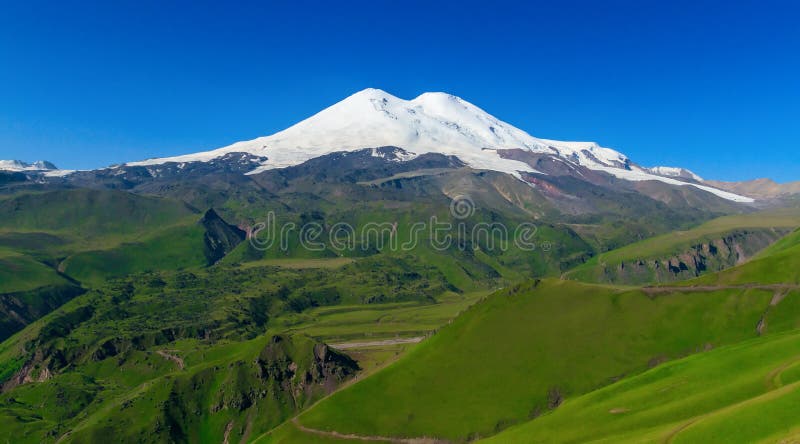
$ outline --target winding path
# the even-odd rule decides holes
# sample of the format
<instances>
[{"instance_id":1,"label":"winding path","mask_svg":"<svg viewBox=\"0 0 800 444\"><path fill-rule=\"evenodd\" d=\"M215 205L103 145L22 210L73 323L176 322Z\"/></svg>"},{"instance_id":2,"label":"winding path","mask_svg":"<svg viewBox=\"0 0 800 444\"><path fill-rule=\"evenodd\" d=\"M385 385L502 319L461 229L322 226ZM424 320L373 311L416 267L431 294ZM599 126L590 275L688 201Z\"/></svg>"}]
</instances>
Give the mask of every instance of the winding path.
<instances>
[{"instance_id":1,"label":"winding path","mask_svg":"<svg viewBox=\"0 0 800 444\"><path fill-rule=\"evenodd\" d=\"M368 442L386 442L398 444L445 444L449 441L431 438L399 438L379 436L368 436L352 434L345 434L334 431L326 431L314 429L302 425L297 421L297 417L291 420L293 426L305 433L332 438L341 439L358 440Z\"/></svg>"},{"instance_id":2,"label":"winding path","mask_svg":"<svg viewBox=\"0 0 800 444\"><path fill-rule=\"evenodd\" d=\"M420 335L419 337L405 338L399 338L382 340L359 342L354 342L334 344L329 344L330 347L340 350L343 350L376 346L382 346L403 344L420 343L425 337Z\"/></svg>"},{"instance_id":3,"label":"winding path","mask_svg":"<svg viewBox=\"0 0 800 444\"><path fill-rule=\"evenodd\" d=\"M170 354L171 350L159 350L155 352L160 356L161 356L176 363L180 370L182 370L186 367L183 359L176 355Z\"/></svg>"},{"instance_id":4,"label":"winding path","mask_svg":"<svg viewBox=\"0 0 800 444\"><path fill-rule=\"evenodd\" d=\"M794 284L743 284L741 285L709 285L687 286L661 286L641 287L642 291L648 294L671 293L696 292L708 292L712 291L740 289L744 290L749 289L756 289L778 291L800 290L800 285Z\"/></svg>"}]
</instances>

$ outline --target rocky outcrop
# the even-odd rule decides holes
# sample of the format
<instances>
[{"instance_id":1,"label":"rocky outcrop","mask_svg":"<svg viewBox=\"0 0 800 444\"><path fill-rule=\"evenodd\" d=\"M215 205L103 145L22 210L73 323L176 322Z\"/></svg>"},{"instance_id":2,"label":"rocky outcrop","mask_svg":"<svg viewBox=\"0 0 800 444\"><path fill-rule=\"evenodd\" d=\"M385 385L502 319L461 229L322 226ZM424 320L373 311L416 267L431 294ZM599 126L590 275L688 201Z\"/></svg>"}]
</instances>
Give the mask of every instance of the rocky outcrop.
<instances>
[{"instance_id":1,"label":"rocky outcrop","mask_svg":"<svg viewBox=\"0 0 800 444\"><path fill-rule=\"evenodd\" d=\"M357 363L346 355L342 354L322 343L309 344L312 358L300 360L301 356L293 357L288 347L303 341L298 338L291 339L282 335L272 336L270 342L260 355L257 362L261 379L273 379L279 382L285 391L292 393L297 408L304 406L303 400L312 399L320 395L329 394L340 384L354 375L359 369Z\"/></svg>"},{"instance_id":2,"label":"rocky outcrop","mask_svg":"<svg viewBox=\"0 0 800 444\"><path fill-rule=\"evenodd\" d=\"M744 229L737 230L715 239L693 245L681 253L663 257L635 259L621 262L615 265L605 265L603 270L604 280L612 283L641 284L659 282L669 282L690 279L706 273L719 271L742 263L787 233L787 230L771 229Z\"/></svg>"},{"instance_id":3,"label":"rocky outcrop","mask_svg":"<svg viewBox=\"0 0 800 444\"><path fill-rule=\"evenodd\" d=\"M354 360L305 335L277 335L259 340L263 348L231 347L232 354L211 362L194 363L181 357L182 351L164 349L150 350L161 359L168 359L177 365L156 384L142 384L140 394L125 399L118 407L102 413L103 420L93 426L69 432L67 442L97 442L116 429L115 442L141 442L141 436L148 436L147 442L249 442L249 437L257 436L285 421L324 396L355 375L359 368ZM45 367L46 353L39 353L16 373L14 385L44 380L54 375L53 382L70 373L59 373L56 367ZM120 352L118 345L109 343L104 349L111 354ZM141 411L150 412L147 421L141 421Z\"/></svg>"},{"instance_id":4,"label":"rocky outcrop","mask_svg":"<svg viewBox=\"0 0 800 444\"><path fill-rule=\"evenodd\" d=\"M254 359L238 359L223 365L218 365L177 377L173 380L168 397L163 405L162 415L155 420L163 426L157 433L175 442L198 442L202 436L198 434L199 424L211 422L221 417L228 418L226 428L218 430L221 440L227 438L232 442L239 442L246 438L249 428L254 433L260 433L292 416L335 389L338 385L352 377L359 369L355 361L323 344L301 335L277 335L268 339L266 344ZM263 416L258 425L252 424L253 416Z\"/></svg>"},{"instance_id":5,"label":"rocky outcrop","mask_svg":"<svg viewBox=\"0 0 800 444\"><path fill-rule=\"evenodd\" d=\"M63 304L86 291L85 289L71 283L60 285L43 286L32 290L0 294L0 341L3 341L32 322L49 313Z\"/></svg>"},{"instance_id":6,"label":"rocky outcrop","mask_svg":"<svg viewBox=\"0 0 800 444\"><path fill-rule=\"evenodd\" d=\"M0 393L6 392L20 385L35 382L43 382L53 378L53 372L50 367L50 364L46 358L46 353L37 350L30 359L18 368L15 373L5 380L0 382Z\"/></svg>"},{"instance_id":7,"label":"rocky outcrop","mask_svg":"<svg viewBox=\"0 0 800 444\"><path fill-rule=\"evenodd\" d=\"M206 230L204 238L205 249L204 253L209 264L214 264L235 248L240 243L246 238L247 233L236 226L229 224L222 219L213 209L209 209L201 219L200 223Z\"/></svg>"}]
</instances>

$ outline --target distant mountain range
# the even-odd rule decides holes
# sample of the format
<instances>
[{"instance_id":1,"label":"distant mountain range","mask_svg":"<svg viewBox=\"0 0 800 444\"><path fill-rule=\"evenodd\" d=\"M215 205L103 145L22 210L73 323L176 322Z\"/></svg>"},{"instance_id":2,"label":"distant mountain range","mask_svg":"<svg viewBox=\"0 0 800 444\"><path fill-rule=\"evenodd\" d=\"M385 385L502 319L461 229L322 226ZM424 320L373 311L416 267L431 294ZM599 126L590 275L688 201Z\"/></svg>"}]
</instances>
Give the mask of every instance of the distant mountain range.
<instances>
[{"instance_id":1,"label":"distant mountain range","mask_svg":"<svg viewBox=\"0 0 800 444\"><path fill-rule=\"evenodd\" d=\"M706 181L707 184L725 190L751 197L757 199L768 199L782 196L786 196L800 194L800 181L791 182L782 184L766 178L740 182Z\"/></svg>"},{"instance_id":2,"label":"distant mountain range","mask_svg":"<svg viewBox=\"0 0 800 444\"><path fill-rule=\"evenodd\" d=\"M421 155L434 153L453 157L476 170L490 170L509 174L534 186L554 176L571 176L584 181L595 183L618 179L630 182L656 181L672 186L688 186L736 203L751 203L757 199L771 199L800 192L799 184L780 185L765 179L751 182L731 182L707 181L685 168L660 166L649 168L638 165L627 156L613 149L602 147L593 142L568 142L536 138L456 96L440 92L425 93L411 100L403 100L384 91L370 88L361 91L278 133L204 152L132 162L104 169L118 175L135 167L145 167L149 173L168 170L178 175L189 164L214 162L219 165L231 160L231 154L240 153L237 161L252 167L241 174L255 175L269 170L299 165L306 161L337 152L347 152L391 146L401 148L402 155L394 157L393 161L406 162ZM31 173L40 179L71 176L75 171L59 170L51 163L40 161L30 164L19 161L0 161L0 170ZM379 151L373 151L373 156L380 156Z\"/></svg>"}]
</instances>

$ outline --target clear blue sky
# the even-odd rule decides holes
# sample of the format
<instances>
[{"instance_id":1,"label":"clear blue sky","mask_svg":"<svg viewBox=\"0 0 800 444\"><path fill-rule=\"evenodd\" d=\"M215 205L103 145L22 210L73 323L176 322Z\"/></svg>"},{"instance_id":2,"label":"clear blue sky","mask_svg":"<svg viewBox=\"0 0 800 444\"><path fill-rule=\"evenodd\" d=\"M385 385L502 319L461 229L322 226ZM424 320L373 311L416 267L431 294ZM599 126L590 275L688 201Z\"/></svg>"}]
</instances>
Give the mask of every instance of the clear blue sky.
<instances>
[{"instance_id":1,"label":"clear blue sky","mask_svg":"<svg viewBox=\"0 0 800 444\"><path fill-rule=\"evenodd\" d=\"M206 150L278 131L365 87L378 87L405 99L426 91L450 91L538 137L572 140L592 140L620 150L642 165L682 165L710 178L736 180L767 176L781 181L800 180L800 9L795 1L640 1L452 2L376 1L364 2L204 2L3 2L0 17L0 158L47 159L64 168L92 168L125 161Z\"/></svg>"}]
</instances>

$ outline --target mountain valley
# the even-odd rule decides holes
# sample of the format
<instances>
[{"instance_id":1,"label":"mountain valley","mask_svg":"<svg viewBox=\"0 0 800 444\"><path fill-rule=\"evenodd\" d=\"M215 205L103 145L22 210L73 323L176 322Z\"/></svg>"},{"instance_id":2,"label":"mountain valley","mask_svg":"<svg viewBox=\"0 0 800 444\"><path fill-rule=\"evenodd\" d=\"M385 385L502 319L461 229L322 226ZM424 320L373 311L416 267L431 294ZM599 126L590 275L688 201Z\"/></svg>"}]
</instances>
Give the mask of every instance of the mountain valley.
<instances>
[{"instance_id":1,"label":"mountain valley","mask_svg":"<svg viewBox=\"0 0 800 444\"><path fill-rule=\"evenodd\" d=\"M590 142L565 142L536 138L456 96L429 92L407 101L377 89L365 89L278 133L205 152L129 162L93 170L60 170L48 162L0 161L0 438L8 442L98 442L112 436L115 442L510 442L666 442L718 442L795 439L798 425L792 415L780 414L798 397L796 350L800 325L800 192L793 183L712 181L681 167L643 167L621 152Z\"/></svg>"}]
</instances>

